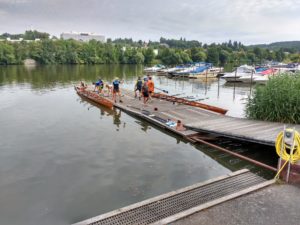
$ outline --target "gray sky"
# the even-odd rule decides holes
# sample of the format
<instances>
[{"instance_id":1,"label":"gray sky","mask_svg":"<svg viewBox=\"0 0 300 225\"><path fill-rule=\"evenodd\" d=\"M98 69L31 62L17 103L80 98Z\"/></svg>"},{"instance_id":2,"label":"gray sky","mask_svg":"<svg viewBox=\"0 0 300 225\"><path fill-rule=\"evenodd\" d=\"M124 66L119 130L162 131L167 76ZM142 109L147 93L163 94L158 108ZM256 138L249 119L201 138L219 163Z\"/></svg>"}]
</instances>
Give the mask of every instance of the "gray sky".
<instances>
[{"instance_id":1,"label":"gray sky","mask_svg":"<svg viewBox=\"0 0 300 225\"><path fill-rule=\"evenodd\" d=\"M229 39L243 42L244 44L265 43L290 40L300 40L300 0L185 0L181 1L169 0L0 0L0 32L21 33L28 29L34 29L50 33L58 36L62 32L74 31L83 32L93 32L114 38L121 37L131 37L136 40L157 40L161 37L194 39L205 43L229 41Z\"/></svg>"}]
</instances>

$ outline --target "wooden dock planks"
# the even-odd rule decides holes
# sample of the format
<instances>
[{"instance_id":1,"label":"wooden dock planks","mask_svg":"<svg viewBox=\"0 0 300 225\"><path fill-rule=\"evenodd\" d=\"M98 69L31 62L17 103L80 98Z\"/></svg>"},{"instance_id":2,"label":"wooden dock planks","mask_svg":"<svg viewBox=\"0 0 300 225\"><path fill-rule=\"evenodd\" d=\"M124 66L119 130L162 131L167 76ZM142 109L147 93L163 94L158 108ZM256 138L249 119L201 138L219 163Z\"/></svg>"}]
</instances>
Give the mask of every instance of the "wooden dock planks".
<instances>
[{"instance_id":1,"label":"wooden dock planks","mask_svg":"<svg viewBox=\"0 0 300 225\"><path fill-rule=\"evenodd\" d=\"M257 121L238 118L227 117L219 123L215 123L214 121L203 121L199 120L198 122L194 123L189 123L185 125L191 129L204 132L213 133L231 138L243 140L262 144L269 145L275 145L275 140L279 132L283 130L284 124L280 123L261 121ZM300 125L287 124L287 127L296 128L296 130L300 131Z\"/></svg>"}]
</instances>

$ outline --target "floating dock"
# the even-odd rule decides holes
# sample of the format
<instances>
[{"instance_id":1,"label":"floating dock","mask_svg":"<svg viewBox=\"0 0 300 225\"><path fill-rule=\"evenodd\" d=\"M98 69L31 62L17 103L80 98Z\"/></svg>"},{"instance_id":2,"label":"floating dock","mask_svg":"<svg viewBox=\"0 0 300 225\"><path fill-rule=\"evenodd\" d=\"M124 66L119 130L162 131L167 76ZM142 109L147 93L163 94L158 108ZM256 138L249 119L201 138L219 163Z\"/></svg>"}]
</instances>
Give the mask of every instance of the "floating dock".
<instances>
[{"instance_id":1,"label":"floating dock","mask_svg":"<svg viewBox=\"0 0 300 225\"><path fill-rule=\"evenodd\" d=\"M254 191L267 186L273 184L275 180L267 181L245 169L239 171L203 182L158 196L129 206L98 216L91 218L75 224L73 225L112 225L116 224L129 225L139 225L154 224L158 225L163 224L168 224L182 218L200 211L204 209Z\"/></svg>"},{"instance_id":2,"label":"floating dock","mask_svg":"<svg viewBox=\"0 0 300 225\"><path fill-rule=\"evenodd\" d=\"M122 103L112 103L115 107L135 116L141 118L190 140L201 133L207 133L239 140L272 146L274 146L276 138L279 132L283 130L284 124L280 123L261 121L251 120L240 118L236 118L224 115L206 109L172 101L172 97L153 98L148 104L144 105L142 100L134 97L134 91L122 90ZM173 127L166 124L170 120L175 122L180 119L187 129L186 131L178 131ZM300 125L291 125L287 124L287 127L295 127L296 130L300 130ZM111 97L107 97L107 100L112 101ZM197 142L196 138L194 141Z\"/></svg>"}]
</instances>

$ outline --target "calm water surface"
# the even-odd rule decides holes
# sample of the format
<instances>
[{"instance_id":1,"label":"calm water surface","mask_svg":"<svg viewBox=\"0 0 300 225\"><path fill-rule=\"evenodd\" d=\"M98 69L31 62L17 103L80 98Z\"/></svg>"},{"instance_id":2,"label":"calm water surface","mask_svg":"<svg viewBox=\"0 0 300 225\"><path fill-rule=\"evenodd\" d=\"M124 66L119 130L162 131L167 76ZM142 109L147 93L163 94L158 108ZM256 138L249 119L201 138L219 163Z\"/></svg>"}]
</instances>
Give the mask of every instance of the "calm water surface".
<instances>
[{"instance_id":1,"label":"calm water surface","mask_svg":"<svg viewBox=\"0 0 300 225\"><path fill-rule=\"evenodd\" d=\"M210 148L201 150L146 123L117 110L107 110L83 100L73 91L73 85L82 80L89 82L93 81L100 75L109 82L116 76L125 80L125 87L132 88L137 76L142 74L142 67L132 66L59 66L28 68L22 66L0 67L0 225L66 225L163 193L228 173L239 168L221 159L215 161ZM173 93L181 93L206 98L205 102L212 103L217 106L228 108L230 115L243 116L243 101L250 91L249 87L227 87L222 80L211 82L172 80L155 76L156 85Z\"/></svg>"}]
</instances>

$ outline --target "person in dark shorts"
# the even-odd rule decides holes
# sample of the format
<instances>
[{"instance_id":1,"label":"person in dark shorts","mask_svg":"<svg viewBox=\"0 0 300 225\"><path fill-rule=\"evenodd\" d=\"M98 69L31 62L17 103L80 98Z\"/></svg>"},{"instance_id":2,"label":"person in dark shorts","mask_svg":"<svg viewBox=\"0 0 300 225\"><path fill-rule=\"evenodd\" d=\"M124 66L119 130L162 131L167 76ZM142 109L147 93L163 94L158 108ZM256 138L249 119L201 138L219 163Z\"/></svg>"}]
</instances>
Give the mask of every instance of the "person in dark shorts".
<instances>
[{"instance_id":1,"label":"person in dark shorts","mask_svg":"<svg viewBox=\"0 0 300 225\"><path fill-rule=\"evenodd\" d=\"M135 92L134 90L135 94L135 98L137 98L137 90L139 93L139 100L141 100L141 94L142 90L143 82L141 78L142 77L138 77L137 81L135 85Z\"/></svg>"},{"instance_id":2,"label":"person in dark shorts","mask_svg":"<svg viewBox=\"0 0 300 225\"><path fill-rule=\"evenodd\" d=\"M119 97L119 102L122 103L121 97L120 86L121 80L120 82L119 78L116 77L113 82L112 85L113 83L113 100L116 104L116 95L120 96Z\"/></svg>"},{"instance_id":3,"label":"person in dark shorts","mask_svg":"<svg viewBox=\"0 0 300 225\"><path fill-rule=\"evenodd\" d=\"M148 86L147 81L145 81L142 87L142 92L143 96L144 104L146 104L149 98L149 90Z\"/></svg>"}]
</instances>

